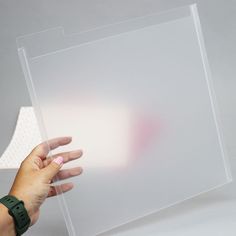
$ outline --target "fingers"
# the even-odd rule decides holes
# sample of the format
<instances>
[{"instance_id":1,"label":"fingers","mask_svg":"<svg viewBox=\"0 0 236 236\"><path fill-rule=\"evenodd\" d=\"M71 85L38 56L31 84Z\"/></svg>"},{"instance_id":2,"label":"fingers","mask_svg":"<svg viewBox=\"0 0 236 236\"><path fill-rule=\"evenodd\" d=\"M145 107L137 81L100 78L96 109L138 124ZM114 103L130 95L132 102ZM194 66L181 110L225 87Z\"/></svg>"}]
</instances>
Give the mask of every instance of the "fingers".
<instances>
[{"instance_id":1,"label":"fingers","mask_svg":"<svg viewBox=\"0 0 236 236\"><path fill-rule=\"evenodd\" d=\"M53 160L49 165L44 168L40 170L42 175L42 177L45 182L46 183L50 183L55 176L56 176L63 164L63 157L59 156Z\"/></svg>"},{"instance_id":2,"label":"fingers","mask_svg":"<svg viewBox=\"0 0 236 236\"><path fill-rule=\"evenodd\" d=\"M35 156L39 157L43 160L45 159L51 149L52 150L58 148L60 146L66 145L70 143L72 140L72 138L70 137L60 137L58 138L52 139L44 142L35 147L32 152L33 155L29 155L31 156Z\"/></svg>"},{"instance_id":3,"label":"fingers","mask_svg":"<svg viewBox=\"0 0 236 236\"><path fill-rule=\"evenodd\" d=\"M74 187L72 183L66 183L59 185L55 186L51 186L47 197L52 197L58 195L62 193L64 193L71 190Z\"/></svg>"},{"instance_id":4,"label":"fingers","mask_svg":"<svg viewBox=\"0 0 236 236\"><path fill-rule=\"evenodd\" d=\"M81 174L83 170L81 167L77 167L73 168L64 170L60 170L57 175L56 177L58 177L55 179L59 180L62 180L77 176Z\"/></svg>"},{"instance_id":5,"label":"fingers","mask_svg":"<svg viewBox=\"0 0 236 236\"><path fill-rule=\"evenodd\" d=\"M61 156L63 157L63 163L66 163L73 160L77 159L81 157L83 153L82 150L74 150L74 151L59 153L55 155L51 156L53 157L48 158L43 161L44 166L46 166L50 164L52 160L54 160L56 157Z\"/></svg>"}]
</instances>

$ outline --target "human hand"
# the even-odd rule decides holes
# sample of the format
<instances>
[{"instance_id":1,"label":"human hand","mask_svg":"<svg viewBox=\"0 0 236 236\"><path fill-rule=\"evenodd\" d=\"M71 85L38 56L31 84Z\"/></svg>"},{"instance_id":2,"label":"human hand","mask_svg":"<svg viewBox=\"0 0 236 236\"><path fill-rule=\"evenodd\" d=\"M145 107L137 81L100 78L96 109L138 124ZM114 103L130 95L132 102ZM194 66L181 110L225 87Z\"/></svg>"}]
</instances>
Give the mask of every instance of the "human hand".
<instances>
[{"instance_id":1,"label":"human hand","mask_svg":"<svg viewBox=\"0 0 236 236\"><path fill-rule=\"evenodd\" d=\"M73 151L56 154L49 158L47 158L49 151L55 149L60 146L68 144L72 141L71 137L59 137L40 144L33 149L33 150L22 163L19 169L9 194L14 196L20 200L23 200L28 213L31 220L31 226L37 221L39 217L40 207L47 197L51 197L63 192L67 192L73 188L73 183L65 183L60 185L54 186L52 184L53 180L61 180L82 174L82 168L80 167L71 168L71 169L60 170L64 162L65 163L74 160L82 156L82 151L80 150Z\"/></svg>"}]
</instances>

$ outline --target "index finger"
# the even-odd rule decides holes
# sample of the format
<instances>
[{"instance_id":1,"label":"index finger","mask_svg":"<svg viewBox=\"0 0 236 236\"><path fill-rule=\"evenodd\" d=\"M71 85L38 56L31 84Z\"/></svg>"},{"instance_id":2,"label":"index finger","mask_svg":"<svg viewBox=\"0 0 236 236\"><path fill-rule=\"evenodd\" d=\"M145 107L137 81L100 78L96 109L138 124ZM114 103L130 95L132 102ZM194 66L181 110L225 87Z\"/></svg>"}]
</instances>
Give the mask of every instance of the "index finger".
<instances>
[{"instance_id":1,"label":"index finger","mask_svg":"<svg viewBox=\"0 0 236 236\"><path fill-rule=\"evenodd\" d=\"M31 153L32 154L38 157L42 160L44 160L50 151L55 149L59 147L59 146L63 146L68 144L72 141L72 137L60 137L52 139L43 142L35 147Z\"/></svg>"}]
</instances>

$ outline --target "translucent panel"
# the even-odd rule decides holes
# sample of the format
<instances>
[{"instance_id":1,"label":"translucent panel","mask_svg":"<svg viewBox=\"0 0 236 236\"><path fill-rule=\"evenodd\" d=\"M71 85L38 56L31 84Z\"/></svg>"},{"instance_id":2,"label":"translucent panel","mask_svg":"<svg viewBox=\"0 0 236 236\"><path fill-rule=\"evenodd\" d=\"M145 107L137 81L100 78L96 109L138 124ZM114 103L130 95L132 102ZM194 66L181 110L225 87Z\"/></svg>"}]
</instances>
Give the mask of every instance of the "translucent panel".
<instances>
[{"instance_id":1,"label":"translucent panel","mask_svg":"<svg viewBox=\"0 0 236 236\"><path fill-rule=\"evenodd\" d=\"M43 138L49 138L71 134L74 143L63 150L82 148L85 156L72 164L83 166L85 171L81 177L75 179L76 189L61 197L69 234L85 236L96 235L107 230L172 205L229 182L231 178L219 125L212 85L196 7L192 5L160 14L142 17L74 35L65 35L61 28L50 30L19 38L18 42L19 54Z\"/></svg>"}]
</instances>

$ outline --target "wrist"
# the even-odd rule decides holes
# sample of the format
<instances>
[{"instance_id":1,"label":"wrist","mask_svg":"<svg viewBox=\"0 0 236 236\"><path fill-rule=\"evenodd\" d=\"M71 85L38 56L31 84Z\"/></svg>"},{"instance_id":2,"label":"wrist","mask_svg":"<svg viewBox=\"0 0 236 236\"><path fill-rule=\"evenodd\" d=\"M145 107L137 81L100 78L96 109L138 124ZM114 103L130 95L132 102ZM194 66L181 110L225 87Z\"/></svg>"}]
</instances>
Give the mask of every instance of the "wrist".
<instances>
[{"instance_id":1,"label":"wrist","mask_svg":"<svg viewBox=\"0 0 236 236\"><path fill-rule=\"evenodd\" d=\"M0 235L4 235L15 236L16 234L14 222L13 217L9 215L8 210L4 205L0 203Z\"/></svg>"},{"instance_id":2,"label":"wrist","mask_svg":"<svg viewBox=\"0 0 236 236\"><path fill-rule=\"evenodd\" d=\"M15 191L11 191L10 190L9 195L13 196L19 200L24 202L24 206L28 214L28 215L32 221L32 219L33 211L31 206L30 205L30 201L28 201L27 197L22 194Z\"/></svg>"},{"instance_id":3,"label":"wrist","mask_svg":"<svg viewBox=\"0 0 236 236\"><path fill-rule=\"evenodd\" d=\"M6 207L7 208L7 212L3 210L2 214L7 215L7 214L12 217L13 223L10 224L14 226L16 235L19 236L26 232L30 226L31 220L26 209L22 200L20 200L14 196L10 195L7 195L0 199L0 203ZM5 230L5 226L2 230L4 231L7 230L8 232L9 228L8 226ZM5 222L3 225L3 226L7 223ZM12 232L10 235L13 235ZM7 234L8 236L9 234L9 233Z\"/></svg>"}]
</instances>

